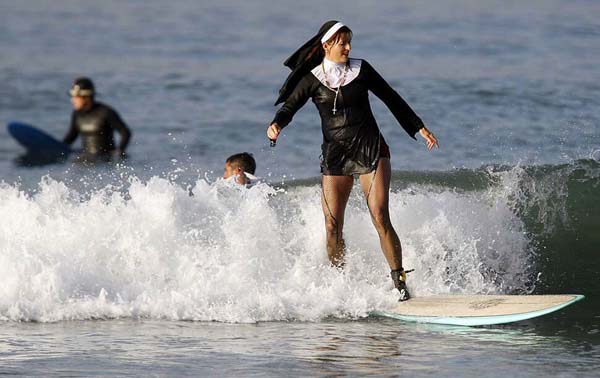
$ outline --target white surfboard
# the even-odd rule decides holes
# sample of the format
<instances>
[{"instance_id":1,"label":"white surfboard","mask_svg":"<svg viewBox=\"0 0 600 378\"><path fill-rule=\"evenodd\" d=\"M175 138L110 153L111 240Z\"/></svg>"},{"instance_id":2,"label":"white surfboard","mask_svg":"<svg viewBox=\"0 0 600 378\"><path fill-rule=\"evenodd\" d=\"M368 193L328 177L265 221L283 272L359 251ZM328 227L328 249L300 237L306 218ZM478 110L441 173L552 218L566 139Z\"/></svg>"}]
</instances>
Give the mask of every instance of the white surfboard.
<instances>
[{"instance_id":1,"label":"white surfboard","mask_svg":"<svg viewBox=\"0 0 600 378\"><path fill-rule=\"evenodd\" d=\"M440 324L470 326L487 325L509 323L537 317L559 310L584 298L583 295L570 294L568 295L448 295L416 297L404 302L399 302L394 309L386 311L377 311L375 315L389 317L405 321Z\"/></svg>"}]
</instances>

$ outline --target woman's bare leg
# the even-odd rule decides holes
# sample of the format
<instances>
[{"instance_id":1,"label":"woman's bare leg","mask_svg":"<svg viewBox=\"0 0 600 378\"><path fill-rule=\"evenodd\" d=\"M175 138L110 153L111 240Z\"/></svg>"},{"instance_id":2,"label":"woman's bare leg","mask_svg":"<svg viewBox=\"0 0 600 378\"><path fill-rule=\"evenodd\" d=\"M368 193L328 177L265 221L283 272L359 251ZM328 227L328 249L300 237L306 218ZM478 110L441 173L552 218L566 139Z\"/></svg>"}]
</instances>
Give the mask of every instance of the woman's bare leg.
<instances>
[{"instance_id":1,"label":"woman's bare leg","mask_svg":"<svg viewBox=\"0 0 600 378\"><path fill-rule=\"evenodd\" d=\"M391 167L389 158L381 158L378 163L377 169L370 173L366 174L360 176L360 184L365 195L370 212L372 221L379 235L381 248L388 263L392 271L402 269L402 248L399 238L392 225L389 214L389 192L391 176Z\"/></svg>"},{"instance_id":2,"label":"woman's bare leg","mask_svg":"<svg viewBox=\"0 0 600 378\"><path fill-rule=\"evenodd\" d=\"M350 195L353 184L353 176L340 176L322 175L322 206L325 219L327 252L331 264L338 267L342 267L344 262L345 245L343 237L343 229L345 209Z\"/></svg>"}]
</instances>

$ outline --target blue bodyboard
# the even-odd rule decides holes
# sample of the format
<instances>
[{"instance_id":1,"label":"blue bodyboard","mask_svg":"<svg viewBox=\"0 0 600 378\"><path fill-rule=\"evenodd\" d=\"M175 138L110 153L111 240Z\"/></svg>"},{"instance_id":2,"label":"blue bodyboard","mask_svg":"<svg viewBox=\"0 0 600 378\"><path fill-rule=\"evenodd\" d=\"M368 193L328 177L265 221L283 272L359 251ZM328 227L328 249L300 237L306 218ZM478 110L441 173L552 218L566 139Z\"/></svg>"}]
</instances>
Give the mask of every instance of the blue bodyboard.
<instances>
[{"instance_id":1,"label":"blue bodyboard","mask_svg":"<svg viewBox=\"0 0 600 378\"><path fill-rule=\"evenodd\" d=\"M12 122L7 125L8 133L21 145L26 149L28 154L32 155L53 156L68 156L73 150L66 144L58 140L46 133L30 125L18 122Z\"/></svg>"}]
</instances>

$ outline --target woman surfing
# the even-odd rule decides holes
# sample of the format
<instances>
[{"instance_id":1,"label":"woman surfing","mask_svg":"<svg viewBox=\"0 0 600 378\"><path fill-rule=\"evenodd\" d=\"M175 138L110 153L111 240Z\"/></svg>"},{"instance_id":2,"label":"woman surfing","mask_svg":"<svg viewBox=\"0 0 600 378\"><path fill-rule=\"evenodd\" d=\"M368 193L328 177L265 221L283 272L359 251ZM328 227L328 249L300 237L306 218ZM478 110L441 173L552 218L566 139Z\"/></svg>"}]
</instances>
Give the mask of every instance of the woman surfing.
<instances>
[{"instance_id":1,"label":"woman surfing","mask_svg":"<svg viewBox=\"0 0 600 378\"><path fill-rule=\"evenodd\" d=\"M391 277L400 294L400 302L410 298L406 285L406 274L402 265L402 250L400 240L391 223L389 213L389 194L391 171L389 148L381 133L371 110L368 95L369 90L383 101L407 133L414 139L417 132L425 139L429 150L438 145L437 139L424 125L422 121L401 97L375 70L366 60L350 58L352 31L339 21L327 21L318 32L283 63L292 70L281 89L276 104L283 103L267 130L269 140L276 141L282 129L290 123L294 115L310 98L315 103L320 115L323 135L321 169L322 177L322 206L325 219L327 252L331 264L341 268L344 263L344 243L343 234L344 214L355 176L359 177L360 184L365 196L373 223L378 233L382 250L391 270Z\"/></svg>"}]
</instances>

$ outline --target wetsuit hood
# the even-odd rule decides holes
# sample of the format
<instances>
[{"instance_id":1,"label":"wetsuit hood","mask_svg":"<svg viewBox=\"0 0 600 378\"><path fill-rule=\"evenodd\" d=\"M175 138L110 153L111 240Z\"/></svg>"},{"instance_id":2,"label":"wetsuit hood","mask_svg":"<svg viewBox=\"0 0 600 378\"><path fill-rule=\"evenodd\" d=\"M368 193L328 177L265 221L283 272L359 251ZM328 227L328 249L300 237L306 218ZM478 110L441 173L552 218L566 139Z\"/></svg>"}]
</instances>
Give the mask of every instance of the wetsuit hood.
<instances>
[{"instance_id":1,"label":"wetsuit hood","mask_svg":"<svg viewBox=\"0 0 600 378\"><path fill-rule=\"evenodd\" d=\"M95 88L92 80L86 77L77 77L74 81L70 90L69 91L69 95L73 97L77 96L86 97L93 97L95 93Z\"/></svg>"}]
</instances>

